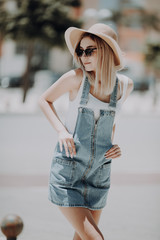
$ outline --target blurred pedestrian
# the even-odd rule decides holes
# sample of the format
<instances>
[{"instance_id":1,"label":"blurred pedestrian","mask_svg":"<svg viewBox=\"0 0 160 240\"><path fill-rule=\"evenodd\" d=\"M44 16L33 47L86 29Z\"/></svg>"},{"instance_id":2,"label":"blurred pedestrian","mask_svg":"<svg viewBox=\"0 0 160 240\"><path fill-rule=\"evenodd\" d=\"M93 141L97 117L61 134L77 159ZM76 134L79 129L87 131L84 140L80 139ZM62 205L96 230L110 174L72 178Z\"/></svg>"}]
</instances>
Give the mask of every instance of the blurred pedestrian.
<instances>
[{"instance_id":1,"label":"blurred pedestrian","mask_svg":"<svg viewBox=\"0 0 160 240\"><path fill-rule=\"evenodd\" d=\"M80 29L73 27L68 28L65 33L65 37L66 43L70 51L79 67L66 73L61 77L40 97L39 104L44 113L52 125L58 133L58 141L55 149L51 167L49 187L49 197L50 201L58 205L60 209L75 229L74 240L104 239L103 235L98 227L98 224L102 210L106 206L107 197L110 186L110 175L112 159L121 156L121 149L117 144L113 144L113 139L115 131L115 123L117 119L117 114L120 110L123 103L133 89L133 84L132 80L125 76L117 73L117 71L123 68L123 54L117 42L117 36L113 29L104 24L99 23L93 25L87 30ZM69 93L69 108L64 125L60 120L53 105L56 99L67 92Z\"/></svg>"}]
</instances>

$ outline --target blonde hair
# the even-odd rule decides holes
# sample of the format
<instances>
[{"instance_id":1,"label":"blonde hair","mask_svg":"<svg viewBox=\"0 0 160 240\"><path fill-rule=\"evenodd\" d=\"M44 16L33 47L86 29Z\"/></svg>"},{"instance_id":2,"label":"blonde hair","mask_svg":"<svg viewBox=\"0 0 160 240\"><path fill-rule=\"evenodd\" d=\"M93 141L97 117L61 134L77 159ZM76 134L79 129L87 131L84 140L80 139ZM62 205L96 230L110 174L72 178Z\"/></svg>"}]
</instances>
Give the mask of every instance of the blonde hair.
<instances>
[{"instance_id":1,"label":"blonde hair","mask_svg":"<svg viewBox=\"0 0 160 240\"><path fill-rule=\"evenodd\" d=\"M94 94L98 93L99 87L99 76L101 80L101 87L100 92L106 95L107 96L112 93L115 84L116 78L116 72L117 72L115 64L115 59L113 51L107 43L102 39L95 35L88 33L83 33L77 45L76 46L74 56L75 61L77 62L84 71L89 80L90 84L94 86ZM82 39L86 37L89 37L96 43L97 47L97 64L96 77L92 71L90 72L85 71L85 69L82 63L81 58L77 56L76 52L79 47L80 49L80 44Z\"/></svg>"}]
</instances>

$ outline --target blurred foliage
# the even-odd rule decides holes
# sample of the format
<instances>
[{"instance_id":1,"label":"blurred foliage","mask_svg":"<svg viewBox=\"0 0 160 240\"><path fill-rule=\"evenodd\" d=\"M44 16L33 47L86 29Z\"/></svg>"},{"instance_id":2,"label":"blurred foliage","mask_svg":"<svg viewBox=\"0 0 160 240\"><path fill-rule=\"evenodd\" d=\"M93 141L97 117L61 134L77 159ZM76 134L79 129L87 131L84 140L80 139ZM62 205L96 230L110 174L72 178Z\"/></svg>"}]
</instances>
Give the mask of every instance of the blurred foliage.
<instances>
[{"instance_id":1,"label":"blurred foliage","mask_svg":"<svg viewBox=\"0 0 160 240\"><path fill-rule=\"evenodd\" d=\"M8 14L6 10L5 11L3 7L4 3L4 0L1 0L0 3L0 37L1 37L5 35L5 31L6 25Z\"/></svg>"},{"instance_id":2,"label":"blurred foliage","mask_svg":"<svg viewBox=\"0 0 160 240\"><path fill-rule=\"evenodd\" d=\"M26 70L23 77L23 90L24 88L23 102L25 102L27 92L29 88L30 84L29 80L33 70L32 64L34 55L35 43L41 43L42 47L45 45L49 48L55 46L64 46L64 33L67 28L71 26L80 27L82 23L78 20L72 18L72 13L73 8L80 6L80 0L16 0L12 0L16 5L15 9L12 11L7 8L7 1L3 0L0 0L0 36L3 40L8 38L20 42L25 42L26 46L26 53L27 59Z\"/></svg>"},{"instance_id":3,"label":"blurred foliage","mask_svg":"<svg viewBox=\"0 0 160 240\"><path fill-rule=\"evenodd\" d=\"M130 13L121 11L112 11L112 15L111 20L113 20L117 25L121 25L131 27L141 27L147 30L153 29L158 32L159 30L160 32L160 16L158 12L148 12L147 10L143 9L139 9L135 11L137 12Z\"/></svg>"},{"instance_id":4,"label":"blurred foliage","mask_svg":"<svg viewBox=\"0 0 160 240\"><path fill-rule=\"evenodd\" d=\"M61 0L55 1L45 0L42 2L47 3L51 3L51 1L54 5L55 2L59 2L61 4L66 6L79 7L81 6L81 1L79 0ZM17 3L19 7L22 6L23 2L22 4L23 0L17 0Z\"/></svg>"},{"instance_id":5,"label":"blurred foliage","mask_svg":"<svg viewBox=\"0 0 160 240\"><path fill-rule=\"evenodd\" d=\"M75 1L71 0L26 0L15 0L17 4L17 10L12 12L6 11L8 10L0 6L0 26L1 34L3 34L5 38L10 38L14 40L27 40L31 41L33 40L37 40L41 41L49 46L56 46L54 45L62 46L64 43L64 33L67 28L74 25L74 26L79 27L81 26L81 22L72 18L70 15L71 11L71 7L76 7L80 5L80 1L78 0ZM2 2L6 2L1 0L1 6Z\"/></svg>"},{"instance_id":6,"label":"blurred foliage","mask_svg":"<svg viewBox=\"0 0 160 240\"><path fill-rule=\"evenodd\" d=\"M157 39L157 36L160 32L160 16L158 11L156 12L148 12L147 10L143 9L139 8L141 9L135 9L135 13L133 10L132 14L129 14L127 10L126 12L120 11L113 11L112 14L112 20L118 25L122 25L128 27L137 27L142 29L146 32L147 38L154 31ZM145 45L145 51L143 52L145 57L145 61L147 65L151 67L153 70L160 71L160 41L155 42L151 41L153 42L146 42Z\"/></svg>"},{"instance_id":7,"label":"blurred foliage","mask_svg":"<svg viewBox=\"0 0 160 240\"><path fill-rule=\"evenodd\" d=\"M148 43L146 47L145 56L146 63L152 66L155 70L159 70L160 72L160 42L158 43Z\"/></svg>"},{"instance_id":8,"label":"blurred foliage","mask_svg":"<svg viewBox=\"0 0 160 240\"><path fill-rule=\"evenodd\" d=\"M145 11L143 8L143 11L142 9L140 13L141 17L140 18L142 26L147 29L153 29L157 31L158 33L160 30L160 17L159 12L151 12Z\"/></svg>"},{"instance_id":9,"label":"blurred foliage","mask_svg":"<svg viewBox=\"0 0 160 240\"><path fill-rule=\"evenodd\" d=\"M157 74L160 70L160 39L159 41L155 40L150 40L145 43L145 52L144 50L145 60L146 64L152 68L153 71L154 69L154 74L158 75ZM155 33L159 34L160 30L160 16L158 12L149 12L149 13L143 10L140 12L142 13L141 17L141 21L142 25L144 28L148 33L148 38L150 34L150 30L152 33L152 29ZM157 36L154 37L158 38Z\"/></svg>"}]
</instances>

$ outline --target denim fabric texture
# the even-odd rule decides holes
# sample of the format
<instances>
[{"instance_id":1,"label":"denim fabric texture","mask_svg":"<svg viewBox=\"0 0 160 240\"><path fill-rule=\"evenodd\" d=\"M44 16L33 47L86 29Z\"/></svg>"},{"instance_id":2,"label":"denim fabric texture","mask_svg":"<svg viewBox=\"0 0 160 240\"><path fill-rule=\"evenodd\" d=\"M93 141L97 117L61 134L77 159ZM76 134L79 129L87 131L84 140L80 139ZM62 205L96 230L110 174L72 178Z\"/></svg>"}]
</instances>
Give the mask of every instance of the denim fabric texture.
<instances>
[{"instance_id":1,"label":"denim fabric texture","mask_svg":"<svg viewBox=\"0 0 160 240\"><path fill-rule=\"evenodd\" d=\"M59 143L55 146L54 154L51 166L49 184L49 200L57 205L67 207L83 207L94 210L103 208L106 204L108 192L110 187L110 183L111 165L112 159L106 159L104 156L106 152L112 147L112 143L111 139L114 120L116 109L117 96L118 82L118 78L116 78L116 82L110 98L109 110L100 110L100 118L95 122L94 113L92 109L87 108L88 96L90 89L90 84L86 76L85 80L79 108L78 109L78 115L76 125L73 136L76 148L76 156L72 158L66 156L64 146L62 153L60 150Z\"/></svg>"}]
</instances>

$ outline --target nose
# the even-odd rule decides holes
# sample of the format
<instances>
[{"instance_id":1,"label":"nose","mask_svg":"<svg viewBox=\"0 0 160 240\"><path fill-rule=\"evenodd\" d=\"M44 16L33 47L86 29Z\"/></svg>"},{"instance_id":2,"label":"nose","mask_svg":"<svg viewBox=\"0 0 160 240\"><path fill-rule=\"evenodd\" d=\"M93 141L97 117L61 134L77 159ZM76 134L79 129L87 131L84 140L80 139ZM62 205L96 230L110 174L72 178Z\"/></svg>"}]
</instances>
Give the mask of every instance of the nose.
<instances>
[{"instance_id":1,"label":"nose","mask_svg":"<svg viewBox=\"0 0 160 240\"><path fill-rule=\"evenodd\" d=\"M81 57L81 58L84 57L88 57L84 51Z\"/></svg>"}]
</instances>

